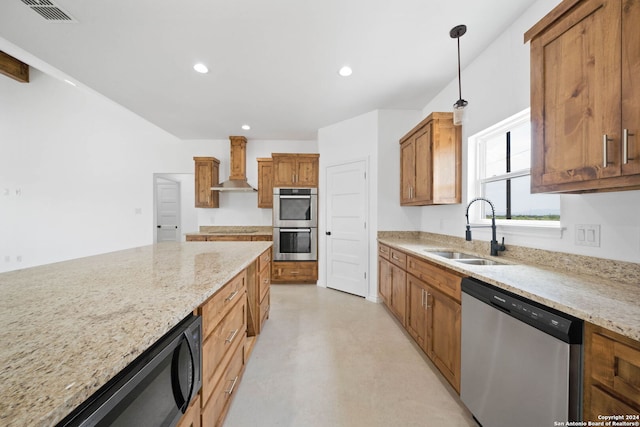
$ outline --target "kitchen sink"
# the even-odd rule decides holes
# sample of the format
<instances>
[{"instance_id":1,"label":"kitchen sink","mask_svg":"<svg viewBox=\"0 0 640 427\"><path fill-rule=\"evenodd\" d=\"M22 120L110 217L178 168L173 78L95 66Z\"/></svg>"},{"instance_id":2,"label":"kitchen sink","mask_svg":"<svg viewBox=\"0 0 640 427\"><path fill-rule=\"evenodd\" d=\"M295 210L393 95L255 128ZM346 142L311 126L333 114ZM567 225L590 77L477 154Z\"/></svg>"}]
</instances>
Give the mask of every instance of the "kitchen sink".
<instances>
[{"instance_id":1,"label":"kitchen sink","mask_svg":"<svg viewBox=\"0 0 640 427\"><path fill-rule=\"evenodd\" d=\"M424 249L425 251L433 255L439 256L445 258L454 260L467 259L477 259L477 256L465 253L450 251L433 251Z\"/></svg>"},{"instance_id":2,"label":"kitchen sink","mask_svg":"<svg viewBox=\"0 0 640 427\"><path fill-rule=\"evenodd\" d=\"M506 263L490 259L481 258L476 255L453 251L434 251L426 249L424 251L428 253L454 261L460 263L470 265L484 265L488 266L499 265L506 265Z\"/></svg>"}]
</instances>

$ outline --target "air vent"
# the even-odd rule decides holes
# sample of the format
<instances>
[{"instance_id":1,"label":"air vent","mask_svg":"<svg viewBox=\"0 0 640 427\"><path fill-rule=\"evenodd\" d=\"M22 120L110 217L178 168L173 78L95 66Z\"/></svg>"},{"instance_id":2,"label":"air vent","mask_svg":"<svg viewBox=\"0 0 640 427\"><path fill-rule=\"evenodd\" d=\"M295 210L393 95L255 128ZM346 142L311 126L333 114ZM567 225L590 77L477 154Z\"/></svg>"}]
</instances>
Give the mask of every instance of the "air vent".
<instances>
[{"instance_id":1,"label":"air vent","mask_svg":"<svg viewBox=\"0 0 640 427\"><path fill-rule=\"evenodd\" d=\"M77 22L71 15L49 0L22 0L22 2L36 12L46 20L50 22L77 23Z\"/></svg>"}]
</instances>

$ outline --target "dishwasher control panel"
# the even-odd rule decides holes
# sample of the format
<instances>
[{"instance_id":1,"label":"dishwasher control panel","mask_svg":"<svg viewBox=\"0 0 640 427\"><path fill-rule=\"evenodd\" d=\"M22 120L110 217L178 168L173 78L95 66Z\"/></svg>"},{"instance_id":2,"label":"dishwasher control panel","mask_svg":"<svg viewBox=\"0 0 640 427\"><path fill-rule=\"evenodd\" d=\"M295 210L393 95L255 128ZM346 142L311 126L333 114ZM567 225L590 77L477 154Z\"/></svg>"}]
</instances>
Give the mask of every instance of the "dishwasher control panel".
<instances>
[{"instance_id":1,"label":"dishwasher control panel","mask_svg":"<svg viewBox=\"0 0 640 427\"><path fill-rule=\"evenodd\" d=\"M582 343L582 321L574 317L520 296L472 278L465 278L462 282L462 291L485 303L490 305L540 330L568 343Z\"/></svg>"}]
</instances>

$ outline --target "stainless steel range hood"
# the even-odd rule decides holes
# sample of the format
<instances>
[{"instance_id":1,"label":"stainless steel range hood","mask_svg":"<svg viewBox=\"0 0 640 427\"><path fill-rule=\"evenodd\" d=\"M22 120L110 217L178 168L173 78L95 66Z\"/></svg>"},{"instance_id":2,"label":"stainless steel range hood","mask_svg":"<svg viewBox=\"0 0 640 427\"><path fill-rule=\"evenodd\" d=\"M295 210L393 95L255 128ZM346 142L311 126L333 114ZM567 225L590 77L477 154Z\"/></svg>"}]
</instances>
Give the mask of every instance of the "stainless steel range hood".
<instances>
[{"instance_id":1,"label":"stainless steel range hood","mask_svg":"<svg viewBox=\"0 0 640 427\"><path fill-rule=\"evenodd\" d=\"M211 187L211 190L233 192L247 192L258 191L247 182L246 173L246 137L242 136L230 136L230 174L229 179L215 186Z\"/></svg>"}]
</instances>

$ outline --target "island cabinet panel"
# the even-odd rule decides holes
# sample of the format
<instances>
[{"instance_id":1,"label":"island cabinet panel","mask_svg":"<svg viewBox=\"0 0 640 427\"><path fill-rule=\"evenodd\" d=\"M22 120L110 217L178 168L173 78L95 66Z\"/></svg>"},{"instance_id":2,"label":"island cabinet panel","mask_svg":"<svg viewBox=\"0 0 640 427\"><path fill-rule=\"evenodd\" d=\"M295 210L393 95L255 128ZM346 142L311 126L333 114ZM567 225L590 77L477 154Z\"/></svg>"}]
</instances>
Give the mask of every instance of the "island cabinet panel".
<instances>
[{"instance_id":1,"label":"island cabinet panel","mask_svg":"<svg viewBox=\"0 0 640 427\"><path fill-rule=\"evenodd\" d=\"M245 350L243 345L238 345L235 349L229 363L224 368L220 380L216 385L213 391L210 399L206 406L202 409L202 427L218 427L222 425L229 408L233 394L237 390L244 368L246 362L245 357Z\"/></svg>"},{"instance_id":2,"label":"island cabinet panel","mask_svg":"<svg viewBox=\"0 0 640 427\"><path fill-rule=\"evenodd\" d=\"M640 415L640 343L601 327L585 322L585 343L584 402L584 420L589 421L598 421L598 416L603 414L630 415Z\"/></svg>"},{"instance_id":3,"label":"island cabinet panel","mask_svg":"<svg viewBox=\"0 0 640 427\"><path fill-rule=\"evenodd\" d=\"M176 427L201 427L201 409L200 394L193 401L178 423Z\"/></svg>"},{"instance_id":4,"label":"island cabinet panel","mask_svg":"<svg viewBox=\"0 0 640 427\"><path fill-rule=\"evenodd\" d=\"M461 355L461 277L446 269L389 246L379 244L378 271L378 284L379 294L391 313L401 322L407 331L458 393L460 389Z\"/></svg>"},{"instance_id":5,"label":"island cabinet panel","mask_svg":"<svg viewBox=\"0 0 640 427\"><path fill-rule=\"evenodd\" d=\"M580 192L640 189L640 43L637 30L640 25L640 5L637 1L615 0L565 0L524 35L526 40L531 40L531 110L532 132L531 192Z\"/></svg>"}]
</instances>

